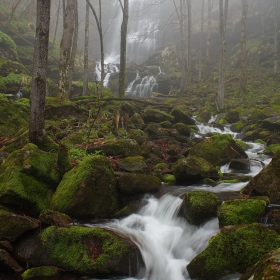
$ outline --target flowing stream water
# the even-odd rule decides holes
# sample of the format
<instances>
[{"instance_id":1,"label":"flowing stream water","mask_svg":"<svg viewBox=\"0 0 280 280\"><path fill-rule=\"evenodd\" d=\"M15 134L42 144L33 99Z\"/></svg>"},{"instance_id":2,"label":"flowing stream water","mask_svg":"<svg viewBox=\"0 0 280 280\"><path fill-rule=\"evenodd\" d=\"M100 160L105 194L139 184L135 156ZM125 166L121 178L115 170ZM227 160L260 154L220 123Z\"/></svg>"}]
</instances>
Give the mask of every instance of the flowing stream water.
<instances>
[{"instance_id":1,"label":"flowing stream water","mask_svg":"<svg viewBox=\"0 0 280 280\"><path fill-rule=\"evenodd\" d=\"M247 183L241 183L229 184L223 183L214 187L207 185L179 186L166 187L161 197L148 196L143 199L145 201L144 205L139 212L122 219L109 221L103 224L86 224L86 226L107 228L124 233L132 239L139 247L146 267L145 271L140 271L139 278L120 278L123 280L185 280L190 279L187 271L186 266L195 256L205 249L210 238L218 233L219 229L217 217L198 227L190 224L183 218L178 215L182 200L179 196L191 190L197 189L204 190L218 194L238 192ZM247 143L249 148L246 152L250 158L251 170L249 174L253 176L262 170L263 167L269 163L271 159L265 155L257 154L264 149L264 145L252 143ZM230 133L234 138L238 135L233 133L228 129L225 131L219 131L208 123L208 125L198 124L200 135L211 131L223 133ZM240 275L231 275L221 279L226 279L235 280L239 279ZM227 164L221 168L223 172L231 172Z\"/></svg>"}]
</instances>

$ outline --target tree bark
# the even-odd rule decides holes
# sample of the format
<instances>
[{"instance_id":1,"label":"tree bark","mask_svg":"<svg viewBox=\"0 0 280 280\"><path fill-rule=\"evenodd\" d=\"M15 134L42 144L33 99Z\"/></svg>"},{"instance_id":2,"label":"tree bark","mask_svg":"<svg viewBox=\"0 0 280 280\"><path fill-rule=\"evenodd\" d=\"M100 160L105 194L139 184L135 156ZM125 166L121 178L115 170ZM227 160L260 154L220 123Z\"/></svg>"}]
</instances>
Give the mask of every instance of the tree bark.
<instances>
[{"instance_id":1,"label":"tree bark","mask_svg":"<svg viewBox=\"0 0 280 280\"><path fill-rule=\"evenodd\" d=\"M226 46L227 48L226 41L226 26L227 22L228 4L228 0L225 0L225 5L223 4L223 0L219 0L220 18L219 22L220 24L221 47L220 53L219 70L219 72L218 91L217 96L217 107L218 111L219 111L223 110L224 106L225 85L226 67Z\"/></svg>"},{"instance_id":2,"label":"tree bark","mask_svg":"<svg viewBox=\"0 0 280 280\"><path fill-rule=\"evenodd\" d=\"M201 14L201 18L200 35L200 40L199 57L198 74L198 80L201 81L202 77L202 48L203 44L204 30L204 6L205 2L206 1L202 0Z\"/></svg>"},{"instance_id":3,"label":"tree bark","mask_svg":"<svg viewBox=\"0 0 280 280\"><path fill-rule=\"evenodd\" d=\"M67 2L65 18L64 29L62 39L60 45L60 55L59 68L58 87L58 91L57 98L60 100L65 100L69 98L70 84L70 78L71 56L73 37L74 28L75 24L75 0L68 0Z\"/></svg>"},{"instance_id":4,"label":"tree bark","mask_svg":"<svg viewBox=\"0 0 280 280\"><path fill-rule=\"evenodd\" d=\"M278 0L274 0L274 76L277 76L278 68L278 22L277 24L278 16Z\"/></svg>"},{"instance_id":5,"label":"tree bark","mask_svg":"<svg viewBox=\"0 0 280 280\"><path fill-rule=\"evenodd\" d=\"M124 0L123 6L121 0L119 0L122 7L123 15L123 19L121 27L121 35L120 54L120 63L119 82L119 98L124 98L125 94L125 77L126 59L126 52L127 34L127 30L129 14L129 0Z\"/></svg>"},{"instance_id":6,"label":"tree bark","mask_svg":"<svg viewBox=\"0 0 280 280\"><path fill-rule=\"evenodd\" d=\"M239 89L240 93L243 94L246 92L246 31L247 19L248 5L247 0L242 0L242 11L241 30L240 49L240 70Z\"/></svg>"},{"instance_id":7,"label":"tree bark","mask_svg":"<svg viewBox=\"0 0 280 280\"><path fill-rule=\"evenodd\" d=\"M51 54L53 53L55 46L56 39L58 26L59 19L60 13L61 4L61 0L59 0L58 8L56 18L55 30L54 31L53 40L51 50Z\"/></svg>"},{"instance_id":8,"label":"tree bark","mask_svg":"<svg viewBox=\"0 0 280 280\"><path fill-rule=\"evenodd\" d=\"M86 6L86 10L85 25L85 34L84 53L84 65L83 82L83 96L89 95L88 88L88 67L89 49L89 6L87 2Z\"/></svg>"},{"instance_id":9,"label":"tree bark","mask_svg":"<svg viewBox=\"0 0 280 280\"><path fill-rule=\"evenodd\" d=\"M29 133L29 142L36 144L41 142L45 134L44 127L45 120L44 115L45 106L46 86L46 76L48 57L49 30L50 22L50 14L51 0L37 0L37 11L36 30L36 34L34 52L34 56L33 69L31 90L30 97L30 110Z\"/></svg>"},{"instance_id":10,"label":"tree bark","mask_svg":"<svg viewBox=\"0 0 280 280\"><path fill-rule=\"evenodd\" d=\"M208 0L208 23L207 38L207 42L206 59L206 78L210 77L209 76L210 56L210 49L211 43L212 27L211 28L212 22L211 14L212 12L212 0Z\"/></svg>"},{"instance_id":11,"label":"tree bark","mask_svg":"<svg viewBox=\"0 0 280 280\"><path fill-rule=\"evenodd\" d=\"M188 75L188 83L191 84L191 80L192 76L191 77L192 61L192 51L191 47L192 29L192 18L191 13L192 15L192 9L191 0L187 0L187 4L188 22L187 26L188 25L187 45L188 61L188 65L187 69Z\"/></svg>"}]
</instances>

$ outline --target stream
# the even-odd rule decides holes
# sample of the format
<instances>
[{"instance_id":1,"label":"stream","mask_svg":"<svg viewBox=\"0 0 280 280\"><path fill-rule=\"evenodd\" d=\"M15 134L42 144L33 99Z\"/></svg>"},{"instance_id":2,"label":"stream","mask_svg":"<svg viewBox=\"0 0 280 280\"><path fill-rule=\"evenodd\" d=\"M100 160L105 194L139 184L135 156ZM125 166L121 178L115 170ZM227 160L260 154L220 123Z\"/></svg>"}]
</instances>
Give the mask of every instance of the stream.
<instances>
[{"instance_id":1,"label":"stream","mask_svg":"<svg viewBox=\"0 0 280 280\"><path fill-rule=\"evenodd\" d=\"M139 247L143 257L146 268L145 271L139 271L139 276L136 278L120 278L123 280L185 280L190 279L185 266L198 254L205 249L210 238L218 233L219 229L217 217L200 226L195 226L190 224L183 218L178 215L179 210L183 200L179 196L191 190L204 190L215 193L220 196L224 197L234 195L238 195L239 190L248 183L247 182L230 184L226 183L220 184L214 187L207 185L177 186L162 187L161 193L160 197L147 196L143 199L144 205L138 213L129 216L120 220L112 220L102 224L93 224L89 223L84 226L91 227L99 227L113 229L114 231L124 233L132 239ZM258 153L262 151L265 147L261 144L247 143L248 147L246 152L250 159L250 166L251 170L248 175L254 176L262 170L263 166L268 164L271 159L267 156ZM237 133L232 133L228 128L223 131L210 125L198 124L199 130L197 137L208 132L230 133L235 138L239 137ZM240 275L232 275L222 278L224 280L236 280L240 278ZM231 172L227 164L221 167L222 172L227 173ZM94 279L92 278L82 278L85 279Z\"/></svg>"}]
</instances>

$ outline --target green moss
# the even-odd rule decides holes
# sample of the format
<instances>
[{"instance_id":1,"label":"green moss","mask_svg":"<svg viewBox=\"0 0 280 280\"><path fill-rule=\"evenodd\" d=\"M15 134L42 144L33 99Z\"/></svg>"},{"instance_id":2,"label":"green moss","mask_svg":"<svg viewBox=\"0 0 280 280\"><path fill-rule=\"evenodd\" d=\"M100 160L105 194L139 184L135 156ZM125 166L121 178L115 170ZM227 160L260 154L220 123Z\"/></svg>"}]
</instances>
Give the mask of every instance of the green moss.
<instances>
[{"instance_id":1,"label":"green moss","mask_svg":"<svg viewBox=\"0 0 280 280\"><path fill-rule=\"evenodd\" d=\"M53 276L57 274L57 268L55 267L47 266L43 266L45 267L40 267L32 268L27 270L21 275L23 279L24 280L32 279L35 277L49 277Z\"/></svg>"},{"instance_id":2,"label":"green moss","mask_svg":"<svg viewBox=\"0 0 280 280\"><path fill-rule=\"evenodd\" d=\"M228 123L226 119L225 118L221 118L223 119L220 119L218 123L222 125L226 125Z\"/></svg>"},{"instance_id":3,"label":"green moss","mask_svg":"<svg viewBox=\"0 0 280 280\"><path fill-rule=\"evenodd\" d=\"M10 36L6 34L1 31L0 32L0 47L4 49L5 51L6 52L10 54L13 59L17 60L18 57L17 54L16 44L15 43Z\"/></svg>"},{"instance_id":4,"label":"green moss","mask_svg":"<svg viewBox=\"0 0 280 280\"><path fill-rule=\"evenodd\" d=\"M164 174L163 177L163 181L165 185L175 185L176 183L176 179L174 175L172 174Z\"/></svg>"},{"instance_id":5,"label":"green moss","mask_svg":"<svg viewBox=\"0 0 280 280\"><path fill-rule=\"evenodd\" d=\"M243 273L249 267L253 265L265 254L279 247L280 245L280 238L275 231L270 230L258 224L253 224L251 225L242 225L233 227L225 228L215 236L210 239L208 246L205 250L193 259L187 267L191 278L204 279L211 279L215 280L218 279L224 275L238 272Z\"/></svg>"},{"instance_id":6,"label":"green moss","mask_svg":"<svg viewBox=\"0 0 280 280\"><path fill-rule=\"evenodd\" d=\"M110 264L116 262L120 259L127 253L127 249L125 243L117 236L103 229L97 228L88 228L75 226L68 228L59 228L52 226L44 230L41 234L41 238L43 245L51 255L57 262L62 264L63 268L80 274L93 275L94 273L105 274L109 272ZM97 252L98 254L91 256L90 253L91 248L88 247L86 241L92 239L96 245L101 247Z\"/></svg>"},{"instance_id":7,"label":"green moss","mask_svg":"<svg viewBox=\"0 0 280 280\"><path fill-rule=\"evenodd\" d=\"M267 197L257 197L250 199L237 199L230 201L225 201L220 207L218 211L219 225L221 227L229 225L246 224L257 222L263 214L267 205L269 201Z\"/></svg>"},{"instance_id":8,"label":"green moss","mask_svg":"<svg viewBox=\"0 0 280 280\"><path fill-rule=\"evenodd\" d=\"M235 140L236 144L241 147L243 151L246 151L248 147L247 143L243 142L245 141L239 140Z\"/></svg>"},{"instance_id":9,"label":"green moss","mask_svg":"<svg viewBox=\"0 0 280 280\"><path fill-rule=\"evenodd\" d=\"M280 149L280 144L272 144L267 147L266 148L262 153L267 155L271 155L276 154L274 153Z\"/></svg>"},{"instance_id":10,"label":"green moss","mask_svg":"<svg viewBox=\"0 0 280 280\"><path fill-rule=\"evenodd\" d=\"M262 139L258 139L253 142L255 143L265 145L265 141L262 140Z\"/></svg>"},{"instance_id":11,"label":"green moss","mask_svg":"<svg viewBox=\"0 0 280 280\"><path fill-rule=\"evenodd\" d=\"M31 77L26 75L10 73L8 76L4 77L0 77L0 93L7 93L16 94L18 91L22 82L22 78L24 77L27 80L31 81ZM30 83L28 83L24 85L22 89L22 92L25 93L30 89Z\"/></svg>"}]
</instances>

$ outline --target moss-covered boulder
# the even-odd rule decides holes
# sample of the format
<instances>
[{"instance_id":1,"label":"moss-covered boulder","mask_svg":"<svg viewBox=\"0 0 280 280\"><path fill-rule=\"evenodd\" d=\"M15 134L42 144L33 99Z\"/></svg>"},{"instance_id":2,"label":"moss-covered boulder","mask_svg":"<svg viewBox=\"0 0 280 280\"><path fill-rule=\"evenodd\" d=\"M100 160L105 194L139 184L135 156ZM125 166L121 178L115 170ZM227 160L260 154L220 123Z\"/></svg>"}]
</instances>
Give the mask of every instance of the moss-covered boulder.
<instances>
[{"instance_id":1,"label":"moss-covered boulder","mask_svg":"<svg viewBox=\"0 0 280 280\"><path fill-rule=\"evenodd\" d=\"M15 247L15 253L29 264L30 268L42 266L56 266L66 271L92 277L129 276L133 276L137 273L138 259L141 263L141 255L136 245L122 234L122 236L111 231L99 228L90 228L74 226L70 227L60 227L51 226L42 231L40 234L26 237L18 241Z\"/></svg>"},{"instance_id":2,"label":"moss-covered boulder","mask_svg":"<svg viewBox=\"0 0 280 280\"><path fill-rule=\"evenodd\" d=\"M56 187L60 179L60 175L56 168L57 154L48 153L41 150L35 145L30 143L25 146L20 150L17 150L10 154L8 158L0 167L0 202L11 205L15 205L25 211L27 215L36 216L44 209L48 208L53 192L52 188Z\"/></svg>"},{"instance_id":3,"label":"moss-covered boulder","mask_svg":"<svg viewBox=\"0 0 280 280\"><path fill-rule=\"evenodd\" d=\"M263 119L262 127L265 129L270 130L274 131L272 130L280 130L280 116L275 116L273 117L268 118L264 120Z\"/></svg>"},{"instance_id":4,"label":"moss-covered boulder","mask_svg":"<svg viewBox=\"0 0 280 280\"><path fill-rule=\"evenodd\" d=\"M240 115L239 117L239 112L235 110L231 110L226 114L225 118L227 121L227 122L231 124L236 122L239 121Z\"/></svg>"},{"instance_id":5,"label":"moss-covered boulder","mask_svg":"<svg viewBox=\"0 0 280 280\"><path fill-rule=\"evenodd\" d=\"M276 152L279 150L280 150L280 144L272 144L268 146L267 146L262 153L266 155L271 155L272 157L275 153Z\"/></svg>"},{"instance_id":6,"label":"moss-covered boulder","mask_svg":"<svg viewBox=\"0 0 280 280\"><path fill-rule=\"evenodd\" d=\"M64 175L53 196L50 205L51 209L68 215L71 217L86 219L84 218L109 218L118 208L118 198L114 182L114 173L111 165L109 159L103 156L89 156L82 161L79 165L75 167Z\"/></svg>"},{"instance_id":7,"label":"moss-covered boulder","mask_svg":"<svg viewBox=\"0 0 280 280\"><path fill-rule=\"evenodd\" d=\"M244 158L240 159L232 159L229 164L229 169L230 169L240 172L247 173L245 172L250 172L250 163L248 159L243 159Z\"/></svg>"},{"instance_id":8,"label":"moss-covered boulder","mask_svg":"<svg viewBox=\"0 0 280 280\"><path fill-rule=\"evenodd\" d=\"M144 121L142 117L139 113L134 113L129 120L129 124L131 127L138 128L142 128L144 124Z\"/></svg>"},{"instance_id":9,"label":"moss-covered boulder","mask_svg":"<svg viewBox=\"0 0 280 280\"><path fill-rule=\"evenodd\" d=\"M238 199L225 201L219 208L218 211L219 226L222 227L230 225L247 224L258 222L263 215L265 211L266 207L269 203L268 197L256 197L251 199Z\"/></svg>"},{"instance_id":10,"label":"moss-covered boulder","mask_svg":"<svg viewBox=\"0 0 280 280\"><path fill-rule=\"evenodd\" d=\"M41 266L39 267L31 268L25 271L21 276L23 280L38 279L38 278L51 277L59 277L61 273L61 269L58 268L53 266Z\"/></svg>"},{"instance_id":11,"label":"moss-covered boulder","mask_svg":"<svg viewBox=\"0 0 280 280\"><path fill-rule=\"evenodd\" d=\"M201 122L206 123L211 119L211 115L209 111L210 110L208 110L204 108L200 110L198 114L196 120L197 118L197 121Z\"/></svg>"},{"instance_id":12,"label":"moss-covered boulder","mask_svg":"<svg viewBox=\"0 0 280 280\"><path fill-rule=\"evenodd\" d=\"M191 191L184 195L184 201L182 207L183 213L185 218L187 219L189 223L196 225L200 225L212 218L217 216L217 210L221 203L220 199L214 194L206 191L199 190L197 191Z\"/></svg>"},{"instance_id":13,"label":"moss-covered boulder","mask_svg":"<svg viewBox=\"0 0 280 280\"><path fill-rule=\"evenodd\" d=\"M260 139L264 140L269 136L272 134L267 130L265 130L261 128L255 128L257 129L250 130L245 132L242 139L244 141L254 141L258 139Z\"/></svg>"},{"instance_id":14,"label":"moss-covered boulder","mask_svg":"<svg viewBox=\"0 0 280 280\"><path fill-rule=\"evenodd\" d=\"M13 257L6 251L2 249L0 249L0 272L1 273L5 272L7 273L18 272L22 272L23 270L23 268L19 265L17 261L13 259ZM6 278L2 278L0 274L1 279L5 279Z\"/></svg>"},{"instance_id":15,"label":"moss-covered boulder","mask_svg":"<svg viewBox=\"0 0 280 280\"><path fill-rule=\"evenodd\" d=\"M242 193L251 197L258 196L267 196L272 204L273 203L280 201L280 175L279 177L280 171L280 149L274 155L271 162L259 173L249 181L249 183L242 189Z\"/></svg>"},{"instance_id":16,"label":"moss-covered boulder","mask_svg":"<svg viewBox=\"0 0 280 280\"><path fill-rule=\"evenodd\" d=\"M8 59L15 60L19 59L18 58L17 50L16 45L14 41L10 36L5 33L1 31L0 32L0 49L1 55Z\"/></svg>"},{"instance_id":17,"label":"moss-covered boulder","mask_svg":"<svg viewBox=\"0 0 280 280\"><path fill-rule=\"evenodd\" d=\"M182 123L177 123L173 125L172 128L177 130L181 135L185 136L190 137L191 133L191 129L186 125Z\"/></svg>"},{"instance_id":18,"label":"moss-covered boulder","mask_svg":"<svg viewBox=\"0 0 280 280\"><path fill-rule=\"evenodd\" d=\"M24 233L32 229L38 228L40 225L38 220L31 218L32 217L18 215L11 212L0 209L0 240L6 240L13 241L15 240Z\"/></svg>"},{"instance_id":19,"label":"moss-covered boulder","mask_svg":"<svg viewBox=\"0 0 280 280\"><path fill-rule=\"evenodd\" d=\"M280 249L277 249L266 255L259 261L254 265L248 269L247 270L241 277L240 280L262 280L267 279L272 280L276 280L280 279L280 272L279 268L280 264Z\"/></svg>"},{"instance_id":20,"label":"moss-covered boulder","mask_svg":"<svg viewBox=\"0 0 280 280\"><path fill-rule=\"evenodd\" d=\"M217 134L204 140L196 145L190 150L189 155L203 158L209 162L214 166L219 166L228 162L234 158L248 158L247 154L239 147L233 139L231 135L227 134Z\"/></svg>"},{"instance_id":21,"label":"moss-covered boulder","mask_svg":"<svg viewBox=\"0 0 280 280\"><path fill-rule=\"evenodd\" d=\"M168 130L163 129L161 125L157 123L150 123L145 127L144 131L151 137L149 138L155 139L159 139L169 137L169 135L170 135Z\"/></svg>"},{"instance_id":22,"label":"moss-covered boulder","mask_svg":"<svg viewBox=\"0 0 280 280\"><path fill-rule=\"evenodd\" d=\"M148 167L145 162L143 157L141 156L136 156L134 157L127 157L123 159L121 159L117 162L117 166L122 170L128 172L140 173L144 173L148 171Z\"/></svg>"},{"instance_id":23,"label":"moss-covered boulder","mask_svg":"<svg viewBox=\"0 0 280 280\"><path fill-rule=\"evenodd\" d=\"M148 140L148 134L143 131L139 129L130 129L128 133L128 137L131 139L133 139L140 145L146 141Z\"/></svg>"},{"instance_id":24,"label":"moss-covered boulder","mask_svg":"<svg viewBox=\"0 0 280 280\"><path fill-rule=\"evenodd\" d=\"M201 180L205 178L218 179L219 177L218 172L209 162L204 159L200 157L190 156L188 156L188 157L180 159L172 166L172 169L176 178L177 183L180 184L185 184L187 185L192 184Z\"/></svg>"},{"instance_id":25,"label":"moss-covered boulder","mask_svg":"<svg viewBox=\"0 0 280 280\"><path fill-rule=\"evenodd\" d=\"M174 122L174 117L171 115L165 112L158 109L155 109L148 107L144 112L143 118L146 123L151 122L158 123L166 121L168 121L172 123Z\"/></svg>"},{"instance_id":26,"label":"moss-covered boulder","mask_svg":"<svg viewBox=\"0 0 280 280\"><path fill-rule=\"evenodd\" d=\"M256 224L251 224L249 225L243 225L226 227L222 229L220 233L210 239L208 246L205 250L198 255L188 264L187 269L191 278L196 279L215 280L220 278L225 275L236 273L243 273L250 267L260 260L263 256L273 250L279 248L280 244L280 238L276 232L268 229L266 227Z\"/></svg>"},{"instance_id":27,"label":"moss-covered boulder","mask_svg":"<svg viewBox=\"0 0 280 280\"><path fill-rule=\"evenodd\" d=\"M42 225L47 226L51 226L51 225L63 227L63 226L67 226L74 221L67 215L53 210L48 209L44 209L46 210L43 210L38 219L41 223Z\"/></svg>"},{"instance_id":28,"label":"moss-covered boulder","mask_svg":"<svg viewBox=\"0 0 280 280\"><path fill-rule=\"evenodd\" d=\"M124 157L135 156L139 155L140 151L139 150L139 145L135 140L131 139L121 139L117 140L110 140L106 141L103 145L93 147L88 149L88 153L93 153L97 150L102 151L105 155L110 156L120 156Z\"/></svg>"},{"instance_id":29,"label":"moss-covered boulder","mask_svg":"<svg viewBox=\"0 0 280 280\"><path fill-rule=\"evenodd\" d=\"M144 194L149 193L154 193L158 191L160 186L161 186L161 181L158 177L150 175L138 174L124 174L119 178L118 183L118 187L120 194L120 196L122 207L126 206L129 202L142 198Z\"/></svg>"},{"instance_id":30,"label":"moss-covered boulder","mask_svg":"<svg viewBox=\"0 0 280 280\"><path fill-rule=\"evenodd\" d=\"M171 112L170 114L173 116L174 116L176 124L178 122L182 123L186 125L191 125L195 124L195 120L191 118L191 116L186 112L180 109L175 107Z\"/></svg>"}]
</instances>

